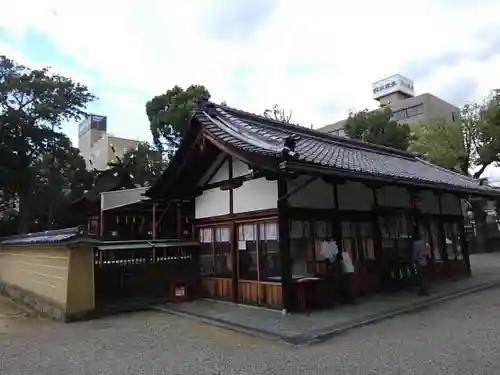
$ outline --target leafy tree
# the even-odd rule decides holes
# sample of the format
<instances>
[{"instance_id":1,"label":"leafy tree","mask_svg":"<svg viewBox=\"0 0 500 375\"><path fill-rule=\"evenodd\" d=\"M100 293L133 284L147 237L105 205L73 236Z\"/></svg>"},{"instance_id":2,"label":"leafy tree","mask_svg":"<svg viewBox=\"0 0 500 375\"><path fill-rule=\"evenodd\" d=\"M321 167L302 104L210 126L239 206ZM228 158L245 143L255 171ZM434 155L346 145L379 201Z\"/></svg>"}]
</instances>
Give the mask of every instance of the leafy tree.
<instances>
[{"instance_id":1,"label":"leafy tree","mask_svg":"<svg viewBox=\"0 0 500 375\"><path fill-rule=\"evenodd\" d=\"M409 150L421 155L425 159L435 164L457 172L467 174L470 163L470 148L471 144L466 142L465 133L466 129L459 123L440 121L434 124L422 124L414 128L413 135Z\"/></svg>"},{"instance_id":2,"label":"leafy tree","mask_svg":"<svg viewBox=\"0 0 500 375\"><path fill-rule=\"evenodd\" d=\"M494 90L491 96L479 103L468 104L463 107L459 123L441 123L424 125L420 128L416 128L410 149L421 154L425 158L432 162L450 169L454 169L465 175L471 174L471 170L476 169L472 174L478 179L489 165L500 163L500 90Z\"/></svg>"},{"instance_id":3,"label":"leafy tree","mask_svg":"<svg viewBox=\"0 0 500 375\"><path fill-rule=\"evenodd\" d=\"M64 121L79 120L85 115L86 105L95 98L84 85L75 82L69 78L50 72L49 68L34 70L19 64L5 56L0 56L0 135L2 139L0 145L1 165L6 174L2 178L0 188L10 196L15 195L19 203L19 232L26 232L30 226L33 208L39 199L34 193L39 187L39 183L44 181L40 169L40 164L47 163L47 155L54 154L54 148L60 138L60 134L55 131Z\"/></svg>"},{"instance_id":4,"label":"leafy tree","mask_svg":"<svg viewBox=\"0 0 500 375\"><path fill-rule=\"evenodd\" d=\"M197 102L203 98L210 99L210 92L203 85L191 85L186 89L176 86L170 89L164 94L156 96L146 103L146 111L149 121L154 144L160 152L165 152L167 157L171 157L176 150L187 128L191 111L197 107Z\"/></svg>"},{"instance_id":5,"label":"leafy tree","mask_svg":"<svg viewBox=\"0 0 500 375\"><path fill-rule=\"evenodd\" d=\"M355 113L351 112L346 120L345 129L347 135L352 138L366 141L372 143L389 147L401 150L407 150L409 145L410 135L410 127L406 124L399 124L392 119L392 111L388 108L371 111L366 109Z\"/></svg>"},{"instance_id":6,"label":"leafy tree","mask_svg":"<svg viewBox=\"0 0 500 375\"><path fill-rule=\"evenodd\" d=\"M144 142L139 144L136 149L128 150L120 161L131 177L134 184L142 186L150 186L154 180L160 176L165 166L165 164L162 158L162 154L152 146L146 142Z\"/></svg>"},{"instance_id":7,"label":"leafy tree","mask_svg":"<svg viewBox=\"0 0 500 375\"><path fill-rule=\"evenodd\" d=\"M263 114L266 117L270 119L282 122L288 123L292 123L291 118L292 120L292 112L291 110L287 112L286 110L279 107L277 103L270 109L266 109Z\"/></svg>"}]
</instances>

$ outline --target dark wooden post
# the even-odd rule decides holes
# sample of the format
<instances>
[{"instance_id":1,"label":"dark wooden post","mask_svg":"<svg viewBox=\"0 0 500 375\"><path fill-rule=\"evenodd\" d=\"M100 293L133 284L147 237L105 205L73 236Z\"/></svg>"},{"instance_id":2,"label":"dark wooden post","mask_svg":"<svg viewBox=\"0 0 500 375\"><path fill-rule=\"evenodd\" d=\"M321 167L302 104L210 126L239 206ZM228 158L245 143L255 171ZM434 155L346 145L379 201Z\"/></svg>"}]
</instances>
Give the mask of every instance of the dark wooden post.
<instances>
[{"instance_id":1,"label":"dark wooden post","mask_svg":"<svg viewBox=\"0 0 500 375\"><path fill-rule=\"evenodd\" d=\"M238 302L239 300L238 280L239 276L239 261L238 238L238 234L237 225L233 219L231 225L230 231L231 249L232 273L232 298L234 302ZM233 161L232 157L227 157L228 167L228 172L229 184L231 187L229 190L229 210L231 215L235 214L234 213L234 204L233 169ZM259 263L257 263L257 267L260 267Z\"/></svg>"},{"instance_id":2,"label":"dark wooden post","mask_svg":"<svg viewBox=\"0 0 500 375\"><path fill-rule=\"evenodd\" d=\"M460 243L461 247L462 255L466 263L468 271L468 274L470 277L471 273L470 257L468 245L467 235L465 231L465 221L463 213L462 205L461 196L458 196L458 203L460 215L459 227L460 235Z\"/></svg>"},{"instance_id":3,"label":"dark wooden post","mask_svg":"<svg viewBox=\"0 0 500 375\"><path fill-rule=\"evenodd\" d=\"M153 204L152 213L152 239L155 240L156 238L156 234L157 230L156 225L157 227L156 218L156 212L157 204Z\"/></svg>"},{"instance_id":4,"label":"dark wooden post","mask_svg":"<svg viewBox=\"0 0 500 375\"><path fill-rule=\"evenodd\" d=\"M283 312L285 313L293 309L293 290L291 270L290 240L289 237L289 223L287 205L288 199L286 198L287 190L287 182L285 177L281 176L277 179L278 197L278 230L279 246L281 270L282 292L282 302Z\"/></svg>"},{"instance_id":5,"label":"dark wooden post","mask_svg":"<svg viewBox=\"0 0 500 375\"><path fill-rule=\"evenodd\" d=\"M177 221L176 219L177 225L177 237L178 239L182 239L183 237L183 229L181 211L181 203L177 203L176 207Z\"/></svg>"},{"instance_id":6,"label":"dark wooden post","mask_svg":"<svg viewBox=\"0 0 500 375\"><path fill-rule=\"evenodd\" d=\"M379 215L380 209L378 201L377 188L376 186L372 186L373 202L373 208L371 214L371 223L373 236L374 246L374 250L377 267L378 279L379 285L379 289L383 289L387 285L388 275L390 272L386 263L385 263L382 245L382 235L380 227L379 219Z\"/></svg>"},{"instance_id":7,"label":"dark wooden post","mask_svg":"<svg viewBox=\"0 0 500 375\"><path fill-rule=\"evenodd\" d=\"M441 255L443 262L445 275L449 276L450 272L449 262L446 243L446 236L444 222L442 206L441 193L438 193L437 196L438 200L439 214L438 224L439 234L439 243L441 250Z\"/></svg>"},{"instance_id":8,"label":"dark wooden post","mask_svg":"<svg viewBox=\"0 0 500 375\"><path fill-rule=\"evenodd\" d=\"M103 208L103 198L101 193L100 197L99 208L99 235L102 239L104 236L104 228L105 230L104 222L105 216Z\"/></svg>"},{"instance_id":9,"label":"dark wooden post","mask_svg":"<svg viewBox=\"0 0 500 375\"><path fill-rule=\"evenodd\" d=\"M373 203L373 208L371 214L372 228L374 239L374 244L375 256L380 268L383 266L382 236L379 221L379 213L380 209L378 201L377 188L372 185Z\"/></svg>"},{"instance_id":10,"label":"dark wooden post","mask_svg":"<svg viewBox=\"0 0 500 375\"><path fill-rule=\"evenodd\" d=\"M331 185L333 186L334 202L334 215L333 226L334 236L337 240L337 245L339 254L341 255L343 251L342 234L342 227L340 207L339 201L338 188L338 181Z\"/></svg>"}]
</instances>

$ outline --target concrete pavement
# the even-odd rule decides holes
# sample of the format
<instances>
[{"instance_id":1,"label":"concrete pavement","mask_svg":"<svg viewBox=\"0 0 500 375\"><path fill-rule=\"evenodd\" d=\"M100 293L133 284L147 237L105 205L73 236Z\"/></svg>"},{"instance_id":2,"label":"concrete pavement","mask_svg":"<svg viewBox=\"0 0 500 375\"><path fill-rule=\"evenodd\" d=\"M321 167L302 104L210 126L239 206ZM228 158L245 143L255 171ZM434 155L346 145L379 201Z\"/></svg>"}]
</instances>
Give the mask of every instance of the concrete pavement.
<instances>
[{"instance_id":1,"label":"concrete pavement","mask_svg":"<svg viewBox=\"0 0 500 375\"><path fill-rule=\"evenodd\" d=\"M31 324L31 318L23 319L8 332L0 333L0 375L42 375L95 374L118 375L128 374L241 375L245 374L266 375L270 374L307 375L331 374L342 375L367 374L400 375L404 374L421 375L500 375L500 288L491 290L469 295L422 310L349 331L328 341L311 346L296 347L243 334L177 316L152 312L142 312L112 316L99 320L67 324L48 321L42 324Z\"/></svg>"},{"instance_id":2,"label":"concrete pavement","mask_svg":"<svg viewBox=\"0 0 500 375\"><path fill-rule=\"evenodd\" d=\"M432 295L428 297L418 297L414 291L389 294L377 295L361 298L355 306L340 306L329 310L317 311L307 314L294 314L282 316L280 311L257 308L218 301L199 300L188 303L159 305L153 307L159 311L194 319L221 327L266 338L279 340L296 345L304 345L318 342L355 328L406 313L431 306L431 305L490 288L500 286L500 254L480 254L471 256L471 261L473 272L472 277L436 282L432 287Z\"/></svg>"}]
</instances>

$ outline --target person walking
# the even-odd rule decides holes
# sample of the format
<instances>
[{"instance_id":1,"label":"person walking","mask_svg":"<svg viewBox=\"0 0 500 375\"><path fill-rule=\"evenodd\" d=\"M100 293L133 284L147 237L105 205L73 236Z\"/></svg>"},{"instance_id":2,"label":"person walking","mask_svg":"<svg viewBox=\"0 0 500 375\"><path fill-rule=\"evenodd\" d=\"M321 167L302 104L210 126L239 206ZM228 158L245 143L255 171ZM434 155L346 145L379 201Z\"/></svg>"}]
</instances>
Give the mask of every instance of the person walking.
<instances>
[{"instance_id":1,"label":"person walking","mask_svg":"<svg viewBox=\"0 0 500 375\"><path fill-rule=\"evenodd\" d=\"M421 238L420 233L417 226L413 234L413 260L416 266L417 270L419 286L419 296L430 296L429 288L428 267L428 263L430 252L429 245Z\"/></svg>"}]
</instances>

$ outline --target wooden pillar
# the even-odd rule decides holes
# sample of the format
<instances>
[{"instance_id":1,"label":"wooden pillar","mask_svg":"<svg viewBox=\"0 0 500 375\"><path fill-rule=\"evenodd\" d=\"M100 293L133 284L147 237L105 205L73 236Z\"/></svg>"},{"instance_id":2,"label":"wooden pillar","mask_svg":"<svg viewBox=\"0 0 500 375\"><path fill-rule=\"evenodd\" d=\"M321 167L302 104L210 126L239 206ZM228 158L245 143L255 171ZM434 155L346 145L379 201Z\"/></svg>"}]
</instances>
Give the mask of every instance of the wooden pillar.
<instances>
[{"instance_id":1,"label":"wooden pillar","mask_svg":"<svg viewBox=\"0 0 500 375\"><path fill-rule=\"evenodd\" d=\"M382 236L379 221L379 212L380 210L378 200L377 189L374 187L372 187L373 201L373 208L371 214L371 218L373 235L375 256L380 268L383 266Z\"/></svg>"},{"instance_id":2,"label":"wooden pillar","mask_svg":"<svg viewBox=\"0 0 500 375\"><path fill-rule=\"evenodd\" d=\"M460 235L460 242L462 254L467 266L468 274L470 276L472 272L471 271L470 259L468 245L467 236L465 230L465 221L463 213L462 206L461 198L459 195L458 199L458 203L460 215L459 227Z\"/></svg>"},{"instance_id":3,"label":"wooden pillar","mask_svg":"<svg viewBox=\"0 0 500 375\"><path fill-rule=\"evenodd\" d=\"M343 251L342 230L342 225L340 208L339 199L338 188L338 184L336 181L333 185L334 203L334 213L333 226L334 236L337 238L338 256L340 258Z\"/></svg>"},{"instance_id":4,"label":"wooden pillar","mask_svg":"<svg viewBox=\"0 0 500 375\"><path fill-rule=\"evenodd\" d=\"M182 239L183 237L183 229L181 211L181 203L177 203L176 208L176 212L177 218L176 223L177 221L177 234L176 234L178 239Z\"/></svg>"},{"instance_id":5,"label":"wooden pillar","mask_svg":"<svg viewBox=\"0 0 500 375\"><path fill-rule=\"evenodd\" d=\"M230 234L231 246L232 276L232 299L235 303L239 301L238 281L239 272L238 243L238 236L237 225L233 219L231 222ZM234 213L234 194L232 182L233 182L233 160L231 156L227 157L228 167L228 172L229 184L231 187L229 190L229 210L231 215L235 214ZM260 266L257 262L258 268Z\"/></svg>"},{"instance_id":6,"label":"wooden pillar","mask_svg":"<svg viewBox=\"0 0 500 375\"><path fill-rule=\"evenodd\" d=\"M410 189L410 202L415 226L420 230L422 224L421 221L421 213L419 207L420 200L419 199L417 195L417 191L413 189Z\"/></svg>"},{"instance_id":7,"label":"wooden pillar","mask_svg":"<svg viewBox=\"0 0 500 375\"><path fill-rule=\"evenodd\" d=\"M446 238L444 222L442 206L441 193L437 194L439 211L438 227L439 231L439 245L441 249L441 255L443 262L445 276L450 274L449 260L448 257L446 242Z\"/></svg>"},{"instance_id":8,"label":"wooden pillar","mask_svg":"<svg viewBox=\"0 0 500 375\"><path fill-rule=\"evenodd\" d=\"M287 206L287 199L280 199L286 196L287 192L287 182L284 177L280 176L277 181L278 189L278 228L279 246L281 269L282 293L282 306L285 313L293 309L293 288L291 274L291 259L290 250L289 227L289 222Z\"/></svg>"},{"instance_id":9,"label":"wooden pillar","mask_svg":"<svg viewBox=\"0 0 500 375\"><path fill-rule=\"evenodd\" d=\"M156 212L157 204L153 204L152 213L152 239L155 240L157 236L157 229L156 216Z\"/></svg>"},{"instance_id":10,"label":"wooden pillar","mask_svg":"<svg viewBox=\"0 0 500 375\"><path fill-rule=\"evenodd\" d=\"M101 207L100 211L99 220L99 237L103 238L102 237L104 236L104 232L105 228L104 223L105 216L104 212Z\"/></svg>"}]
</instances>

